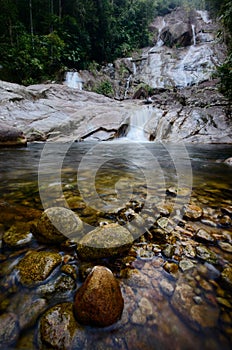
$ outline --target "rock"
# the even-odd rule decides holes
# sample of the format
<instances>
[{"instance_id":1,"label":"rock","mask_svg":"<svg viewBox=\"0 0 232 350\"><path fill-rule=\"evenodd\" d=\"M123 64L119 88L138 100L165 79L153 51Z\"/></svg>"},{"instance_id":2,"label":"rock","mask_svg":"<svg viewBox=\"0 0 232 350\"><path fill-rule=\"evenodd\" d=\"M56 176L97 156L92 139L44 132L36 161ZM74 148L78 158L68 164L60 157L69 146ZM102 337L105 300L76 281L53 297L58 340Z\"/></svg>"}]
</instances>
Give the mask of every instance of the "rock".
<instances>
[{"instance_id":1,"label":"rock","mask_svg":"<svg viewBox=\"0 0 232 350\"><path fill-rule=\"evenodd\" d=\"M160 289L161 287L162 292L168 296L172 296L173 292L174 292L174 288L172 284L165 279L161 279L161 281L159 283Z\"/></svg>"},{"instance_id":2,"label":"rock","mask_svg":"<svg viewBox=\"0 0 232 350\"><path fill-rule=\"evenodd\" d=\"M202 299L202 303L199 305L195 305L195 294L193 289L190 285L183 282L179 280L171 300L171 305L180 316L189 323L191 327L196 330L200 330L201 327L206 328L211 328L216 327L219 315L219 307L213 307L207 304Z\"/></svg>"},{"instance_id":3,"label":"rock","mask_svg":"<svg viewBox=\"0 0 232 350\"><path fill-rule=\"evenodd\" d=\"M0 146L25 146L27 143L26 137L24 135L22 131L12 127L7 127L1 124L0 125Z\"/></svg>"},{"instance_id":4,"label":"rock","mask_svg":"<svg viewBox=\"0 0 232 350\"><path fill-rule=\"evenodd\" d=\"M187 259L184 259L180 261L179 266L180 268L183 272L193 268L195 265L191 260Z\"/></svg>"},{"instance_id":5,"label":"rock","mask_svg":"<svg viewBox=\"0 0 232 350\"><path fill-rule=\"evenodd\" d=\"M124 305L124 303L119 285L112 273L108 268L101 266L95 266L90 273L81 287L77 291L76 296L75 294L74 309L76 319L82 324L90 325L100 327L106 327L118 321L121 317Z\"/></svg>"},{"instance_id":6,"label":"rock","mask_svg":"<svg viewBox=\"0 0 232 350\"><path fill-rule=\"evenodd\" d=\"M223 283L228 289L232 291L232 266L229 266L229 265L225 267L221 274L221 279Z\"/></svg>"},{"instance_id":7,"label":"rock","mask_svg":"<svg viewBox=\"0 0 232 350\"><path fill-rule=\"evenodd\" d=\"M198 241L203 242L212 242L210 243L214 242L214 238L210 235L210 233L203 229L199 229L196 233L195 237Z\"/></svg>"},{"instance_id":8,"label":"rock","mask_svg":"<svg viewBox=\"0 0 232 350\"><path fill-rule=\"evenodd\" d=\"M196 247L196 249L197 257L210 263L216 263L218 259L217 260L217 255L212 251L206 247L202 245L200 245Z\"/></svg>"},{"instance_id":9,"label":"rock","mask_svg":"<svg viewBox=\"0 0 232 350\"><path fill-rule=\"evenodd\" d=\"M32 236L32 234L26 224L22 223L24 224L17 223L17 225L13 225L9 230L4 233L2 238L4 244L11 248L20 248L27 245L31 242Z\"/></svg>"},{"instance_id":10,"label":"rock","mask_svg":"<svg viewBox=\"0 0 232 350\"><path fill-rule=\"evenodd\" d=\"M184 214L185 218L192 220L196 220L200 218L201 217L203 212L202 213L202 209L199 206L195 205L189 205L185 207L185 212Z\"/></svg>"},{"instance_id":11,"label":"rock","mask_svg":"<svg viewBox=\"0 0 232 350\"><path fill-rule=\"evenodd\" d=\"M38 220L37 225L32 227L32 232L38 241L49 244L58 244L63 242L69 238L77 240L82 236L83 224L79 217L70 210L65 208L57 207L52 207L45 210L42 215L40 219Z\"/></svg>"},{"instance_id":12,"label":"rock","mask_svg":"<svg viewBox=\"0 0 232 350\"><path fill-rule=\"evenodd\" d=\"M23 257L16 266L15 269L19 271L19 279L22 284L29 287L39 283L42 283L51 273L62 261L62 258L60 254L54 252L40 251L39 252L35 251L32 251Z\"/></svg>"},{"instance_id":13,"label":"rock","mask_svg":"<svg viewBox=\"0 0 232 350\"><path fill-rule=\"evenodd\" d=\"M13 313L3 313L0 317L0 325L1 323L0 332L0 347L1 349L5 349L9 346L14 344L17 340L19 336L19 328L17 316Z\"/></svg>"},{"instance_id":14,"label":"rock","mask_svg":"<svg viewBox=\"0 0 232 350\"><path fill-rule=\"evenodd\" d=\"M75 348L83 348L85 337L84 331L82 327L76 322L73 312L73 307L72 303L68 303L64 303L58 304L47 310L45 314L41 318L39 324L39 349L43 349L47 348L51 349L64 350L64 349L71 350ZM74 343L77 343L78 347L75 347Z\"/></svg>"},{"instance_id":15,"label":"rock","mask_svg":"<svg viewBox=\"0 0 232 350\"><path fill-rule=\"evenodd\" d=\"M37 288L37 293L47 298L51 298L56 299L60 302L64 300L65 301L67 297L70 292L75 290L76 286L76 284L72 277L65 275L59 275L56 280L49 283L42 285Z\"/></svg>"},{"instance_id":16,"label":"rock","mask_svg":"<svg viewBox=\"0 0 232 350\"><path fill-rule=\"evenodd\" d=\"M230 166L232 166L232 157L227 158L225 161L224 159L224 163Z\"/></svg>"},{"instance_id":17,"label":"rock","mask_svg":"<svg viewBox=\"0 0 232 350\"><path fill-rule=\"evenodd\" d=\"M109 257L115 257L121 255L126 254L130 248L133 242L133 237L129 231L125 228L117 224L110 224L97 228L91 231L87 234L79 241L77 251L79 257L83 260L91 260L104 258Z\"/></svg>"},{"instance_id":18,"label":"rock","mask_svg":"<svg viewBox=\"0 0 232 350\"><path fill-rule=\"evenodd\" d=\"M218 242L219 247L224 251L229 252L227 253L232 253L232 244L231 244L227 242Z\"/></svg>"}]
</instances>

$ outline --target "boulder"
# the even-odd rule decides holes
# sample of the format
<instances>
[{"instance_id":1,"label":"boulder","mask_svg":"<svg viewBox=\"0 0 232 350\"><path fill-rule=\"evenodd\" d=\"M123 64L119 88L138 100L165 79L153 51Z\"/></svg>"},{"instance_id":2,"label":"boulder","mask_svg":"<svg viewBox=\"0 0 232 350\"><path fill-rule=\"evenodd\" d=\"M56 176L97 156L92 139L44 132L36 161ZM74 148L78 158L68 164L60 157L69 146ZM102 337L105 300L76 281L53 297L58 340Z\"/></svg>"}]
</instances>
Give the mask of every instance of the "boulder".
<instances>
[{"instance_id":1,"label":"boulder","mask_svg":"<svg viewBox=\"0 0 232 350\"><path fill-rule=\"evenodd\" d=\"M3 313L0 317L0 325L1 323L0 332L0 347L1 349L5 349L16 342L19 336L19 326L17 316L13 313Z\"/></svg>"},{"instance_id":2,"label":"boulder","mask_svg":"<svg viewBox=\"0 0 232 350\"><path fill-rule=\"evenodd\" d=\"M124 302L119 285L112 272L108 268L101 266L95 266L90 273L81 287L76 292L74 304L74 311L76 319L82 324L100 327L105 327L111 325L119 320L122 314Z\"/></svg>"},{"instance_id":3,"label":"boulder","mask_svg":"<svg viewBox=\"0 0 232 350\"><path fill-rule=\"evenodd\" d=\"M70 210L65 208L57 207L52 207L45 210L38 221L37 224L32 227L32 232L38 241L49 244L57 244L61 243L70 238L77 240L81 237L83 228L83 224L80 218Z\"/></svg>"},{"instance_id":4,"label":"boulder","mask_svg":"<svg viewBox=\"0 0 232 350\"><path fill-rule=\"evenodd\" d=\"M84 347L85 335L83 328L77 323L73 314L73 307L72 303L67 302L58 304L47 310L40 320L38 337L39 349L52 349L61 350L65 349L69 350L74 349L81 349Z\"/></svg>"},{"instance_id":5,"label":"boulder","mask_svg":"<svg viewBox=\"0 0 232 350\"><path fill-rule=\"evenodd\" d=\"M83 260L91 260L105 258L110 258L122 255L127 253L131 246L133 242L133 237L129 231L125 228L117 224L109 224L97 228L91 231L84 236L78 243L77 252L79 257Z\"/></svg>"},{"instance_id":6,"label":"boulder","mask_svg":"<svg viewBox=\"0 0 232 350\"><path fill-rule=\"evenodd\" d=\"M0 146L25 146L27 143L26 137L24 135L22 131L17 129L18 128L2 126L0 123Z\"/></svg>"},{"instance_id":7,"label":"boulder","mask_svg":"<svg viewBox=\"0 0 232 350\"><path fill-rule=\"evenodd\" d=\"M44 281L58 265L62 262L62 258L60 254L54 252L40 251L39 252L35 251L31 251L26 255L22 258L16 266L15 269L19 271L19 279L22 284L28 286L28 287L33 286Z\"/></svg>"}]
</instances>

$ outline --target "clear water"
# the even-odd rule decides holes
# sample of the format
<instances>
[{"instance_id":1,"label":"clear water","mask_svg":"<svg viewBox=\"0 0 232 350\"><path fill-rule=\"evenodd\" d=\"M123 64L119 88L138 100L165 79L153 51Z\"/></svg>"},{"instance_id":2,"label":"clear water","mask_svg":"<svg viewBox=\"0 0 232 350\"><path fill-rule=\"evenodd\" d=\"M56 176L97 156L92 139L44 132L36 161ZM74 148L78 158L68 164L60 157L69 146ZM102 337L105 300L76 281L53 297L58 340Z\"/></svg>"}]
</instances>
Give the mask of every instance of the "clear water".
<instances>
[{"instance_id":1,"label":"clear water","mask_svg":"<svg viewBox=\"0 0 232 350\"><path fill-rule=\"evenodd\" d=\"M0 221L0 232L2 233L17 222L28 222L38 218L45 207L57 205L63 201L70 204L70 208L78 213L85 223L88 230L98 225L100 221L113 219L110 214L123 206L130 200L145 204L149 210L151 201L156 201L162 204L165 199L166 189L172 186L191 187L191 196L183 201L193 200L195 203L215 209L231 205L232 187L231 168L221 162L232 155L232 145L187 145L185 150L184 146L129 142L125 142L54 144L56 145L32 144L26 148L0 149L0 206L1 210ZM186 320L176 313L170 302L170 297L159 291L159 279L165 278L175 285L176 281L163 270L162 263L166 258L159 253L151 259L145 260L138 256L133 257L132 270L136 269L146 276L146 283L142 287L132 279L121 274L121 283L125 304L125 311L121 321L109 329L92 329L86 331L87 342L86 349L100 348L109 349L197 349L230 349L232 324L224 324L219 320L215 328L203 328L198 331L193 330ZM13 263L26 253L2 249L1 253L8 258L2 264L0 285L1 291L0 312L4 312L7 305L19 294L32 292L18 286L8 292L4 287L7 262ZM144 296L151 302L155 317L152 313L143 321L142 313L139 322L135 321L134 310ZM26 331L22 331L21 336L28 340L28 349L36 348L34 335L37 325ZM117 276L125 264L120 259L110 264ZM215 246L216 251L226 263L231 263L231 254L221 251ZM226 313L231 321L232 316L231 309L220 305L220 314ZM77 206L71 202L74 195L85 207ZM27 349L19 340L14 349ZM229 291L224 290L224 297L229 300ZM181 276L188 281L188 271ZM32 245L39 247L34 240ZM199 267L204 264L199 260ZM72 302L72 295L67 299Z\"/></svg>"}]
</instances>

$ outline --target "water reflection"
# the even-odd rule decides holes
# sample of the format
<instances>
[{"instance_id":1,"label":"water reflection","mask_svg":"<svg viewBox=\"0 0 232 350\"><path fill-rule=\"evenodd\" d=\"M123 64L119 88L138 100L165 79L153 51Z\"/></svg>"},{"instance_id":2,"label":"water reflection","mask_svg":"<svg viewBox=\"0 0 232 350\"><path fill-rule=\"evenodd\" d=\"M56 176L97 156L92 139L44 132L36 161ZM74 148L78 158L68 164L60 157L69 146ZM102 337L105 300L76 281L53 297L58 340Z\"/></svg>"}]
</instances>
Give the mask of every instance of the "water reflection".
<instances>
[{"instance_id":1,"label":"water reflection","mask_svg":"<svg viewBox=\"0 0 232 350\"><path fill-rule=\"evenodd\" d=\"M228 145L195 145L187 146L188 153L182 154L178 145L167 145L148 143L139 146L132 143L116 145L112 142L102 146L95 144L81 143L69 145L65 153L60 145L53 145L48 149L41 168L41 155L44 148L44 144L34 144L25 149L0 149L0 184L1 200L0 232L1 236L11 227L20 223L29 225L39 218L43 209L40 197L38 182L38 170L40 166L41 191L45 192L47 206L65 205L79 215L85 223L94 227L103 222L112 222L121 219L121 224L131 208L147 222L145 234L137 240L128 256L114 260L101 261L113 270L121 284L125 305L122 320L110 329L85 329L86 340L84 348L125 349L229 349L231 338L231 292L223 286L218 278L222 270L231 263L231 252L232 234L229 214L231 206L232 185L231 168L221 162L232 154L232 147ZM56 285L62 275L59 269L50 277L48 289L45 284L40 288L30 289L19 285L13 268L29 249L50 250L46 245L40 245L33 237L27 247L12 249L3 245L1 251L0 312L22 313L23 305L43 295L47 303L47 308L58 302L72 302L74 291L69 293L49 292L51 285ZM23 340L28 342L30 348L35 348L37 323L21 329L20 339L14 348L25 349L22 345ZM183 218L178 210L176 201L181 206L190 202L203 210L203 216L198 219ZM82 262L63 247L51 247L70 259L78 272ZM179 214L178 228L168 230L168 225L174 218L170 214L175 206L175 215ZM191 189L186 178L186 160L191 162L191 168L193 175ZM177 201L178 177L184 177ZM77 287L81 284L80 278L76 278Z\"/></svg>"}]
</instances>

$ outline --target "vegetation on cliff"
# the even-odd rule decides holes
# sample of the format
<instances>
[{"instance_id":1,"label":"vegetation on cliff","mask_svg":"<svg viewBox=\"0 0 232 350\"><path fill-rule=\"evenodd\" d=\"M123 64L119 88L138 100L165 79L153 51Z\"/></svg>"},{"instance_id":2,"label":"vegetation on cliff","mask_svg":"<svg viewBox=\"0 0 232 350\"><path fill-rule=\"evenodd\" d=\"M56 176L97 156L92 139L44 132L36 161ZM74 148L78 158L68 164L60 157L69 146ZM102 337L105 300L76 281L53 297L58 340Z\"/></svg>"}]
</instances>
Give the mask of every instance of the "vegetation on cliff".
<instances>
[{"instance_id":1,"label":"vegetation on cliff","mask_svg":"<svg viewBox=\"0 0 232 350\"><path fill-rule=\"evenodd\" d=\"M229 48L228 60L219 69L219 74L222 80L222 91L231 97L231 43L232 21L230 0L219 1L215 0L133 0L58 0L0 0L1 11L0 18L0 48L1 52L0 67L0 79L26 84L26 85L51 79L59 79L59 73L68 68L85 69L93 62L101 64L105 62L112 62L115 58L128 56L131 51L151 44L150 40L149 25L156 15L164 15L177 6L195 7L199 9L207 9L216 17L220 16L225 29L223 37Z\"/></svg>"}]
</instances>

